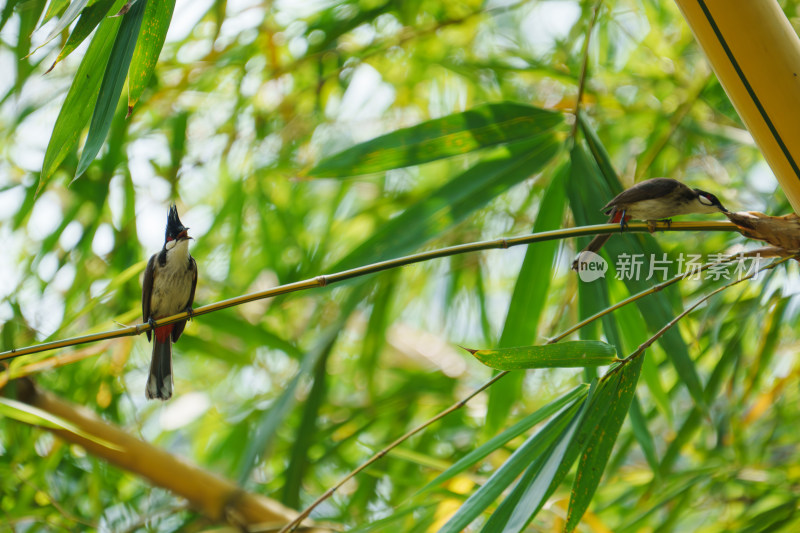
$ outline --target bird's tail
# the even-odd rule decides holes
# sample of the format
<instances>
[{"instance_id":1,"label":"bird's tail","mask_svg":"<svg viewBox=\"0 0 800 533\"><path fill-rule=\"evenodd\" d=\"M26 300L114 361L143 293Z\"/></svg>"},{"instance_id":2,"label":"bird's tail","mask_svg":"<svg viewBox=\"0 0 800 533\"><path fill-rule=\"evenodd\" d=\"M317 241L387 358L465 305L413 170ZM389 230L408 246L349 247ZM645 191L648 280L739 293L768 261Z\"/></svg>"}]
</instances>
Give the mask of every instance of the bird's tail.
<instances>
[{"instance_id":1,"label":"bird's tail","mask_svg":"<svg viewBox=\"0 0 800 533\"><path fill-rule=\"evenodd\" d=\"M157 337L153 339L153 349L150 368L149 375L146 387L146 398L153 399L168 400L172 395L173 390L171 340L167 337L166 341L159 341Z\"/></svg>"},{"instance_id":2,"label":"bird's tail","mask_svg":"<svg viewBox=\"0 0 800 533\"><path fill-rule=\"evenodd\" d=\"M572 264L572 269L578 272L581 259L582 255L586 252L590 252L597 253L611 236L611 234L601 234L594 237L590 242L578 255Z\"/></svg>"}]
</instances>

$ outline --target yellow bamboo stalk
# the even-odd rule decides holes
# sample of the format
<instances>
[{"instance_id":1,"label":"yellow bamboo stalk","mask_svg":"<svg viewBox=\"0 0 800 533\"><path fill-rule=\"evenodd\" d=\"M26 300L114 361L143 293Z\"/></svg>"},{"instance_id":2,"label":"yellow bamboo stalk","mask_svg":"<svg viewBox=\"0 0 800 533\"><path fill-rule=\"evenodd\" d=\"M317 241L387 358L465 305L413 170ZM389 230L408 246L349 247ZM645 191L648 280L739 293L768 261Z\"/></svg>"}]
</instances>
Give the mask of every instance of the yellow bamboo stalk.
<instances>
[{"instance_id":1,"label":"yellow bamboo stalk","mask_svg":"<svg viewBox=\"0 0 800 533\"><path fill-rule=\"evenodd\" d=\"M795 211L800 213L800 122L797 118L800 114L800 40L776 0L675 0L722 85L773 171Z\"/></svg>"},{"instance_id":2,"label":"yellow bamboo stalk","mask_svg":"<svg viewBox=\"0 0 800 533\"><path fill-rule=\"evenodd\" d=\"M101 458L118 467L134 473L153 483L187 499L193 508L215 522L225 522L243 529L274 530L298 518L298 513L262 495L245 491L234 483L153 445L135 438L116 426L109 423L82 406L70 403L47 391L37 388L30 380L25 379L17 381L19 399L70 423L81 430L82 435L60 428L44 428L68 442L80 445L93 455ZM309 524L307 530L322 533L331 530Z\"/></svg>"}]
</instances>

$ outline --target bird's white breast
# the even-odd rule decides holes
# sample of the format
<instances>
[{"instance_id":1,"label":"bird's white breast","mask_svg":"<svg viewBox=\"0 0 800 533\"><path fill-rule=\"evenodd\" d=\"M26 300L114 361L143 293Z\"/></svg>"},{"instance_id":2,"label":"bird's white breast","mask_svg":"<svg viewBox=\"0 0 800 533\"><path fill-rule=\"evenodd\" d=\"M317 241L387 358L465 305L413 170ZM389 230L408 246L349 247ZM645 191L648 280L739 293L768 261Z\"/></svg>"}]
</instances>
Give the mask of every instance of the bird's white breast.
<instances>
[{"instance_id":1,"label":"bird's white breast","mask_svg":"<svg viewBox=\"0 0 800 533\"><path fill-rule=\"evenodd\" d=\"M153 290L151 300L151 315L158 318L175 314L184 310L188 303L191 291L193 275L189 268L188 238L176 242L166 253L166 261L164 265L160 265L156 257Z\"/></svg>"}]
</instances>

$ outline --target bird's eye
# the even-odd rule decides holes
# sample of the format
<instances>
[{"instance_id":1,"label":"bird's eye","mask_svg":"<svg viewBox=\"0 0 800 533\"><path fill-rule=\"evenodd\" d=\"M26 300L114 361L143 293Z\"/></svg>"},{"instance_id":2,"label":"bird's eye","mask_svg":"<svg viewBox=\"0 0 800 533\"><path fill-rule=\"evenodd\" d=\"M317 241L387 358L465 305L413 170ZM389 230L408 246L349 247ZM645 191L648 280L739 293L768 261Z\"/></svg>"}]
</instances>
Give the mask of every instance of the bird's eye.
<instances>
[{"instance_id":1,"label":"bird's eye","mask_svg":"<svg viewBox=\"0 0 800 533\"><path fill-rule=\"evenodd\" d=\"M715 205L713 199L705 195L700 194L699 199L700 203L709 206Z\"/></svg>"}]
</instances>

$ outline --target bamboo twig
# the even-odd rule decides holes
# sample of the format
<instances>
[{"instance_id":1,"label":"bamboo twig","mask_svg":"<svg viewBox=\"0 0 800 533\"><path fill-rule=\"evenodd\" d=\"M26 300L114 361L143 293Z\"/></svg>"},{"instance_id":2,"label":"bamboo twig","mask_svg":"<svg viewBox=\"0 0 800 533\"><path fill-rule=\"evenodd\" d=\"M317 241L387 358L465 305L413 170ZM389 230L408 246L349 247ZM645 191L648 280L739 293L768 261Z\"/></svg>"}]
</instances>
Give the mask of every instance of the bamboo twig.
<instances>
[{"instance_id":1,"label":"bamboo twig","mask_svg":"<svg viewBox=\"0 0 800 533\"><path fill-rule=\"evenodd\" d=\"M571 128L570 137L574 140L576 136L579 120L579 116L582 98L583 97L588 70L589 46L592 32L598 17L603 0L598 0L593 9L593 13L589 23L584 44L581 70L579 76L578 90L575 107L575 120Z\"/></svg>"},{"instance_id":2,"label":"bamboo twig","mask_svg":"<svg viewBox=\"0 0 800 533\"><path fill-rule=\"evenodd\" d=\"M621 233L619 224L600 224L589 226L562 229L521 236L469 243L418 253L395 259L383 261L364 266L288 284L261 291L224 300L196 308L191 312L191 318L250 302L308 289L328 286L332 284L402 266L463 253L494 249L502 249L552 240L608 233ZM0 361L31 354L97 341L136 335L149 331L152 327L147 322L119 329L44 343L23 348L15 349L0 353ZM738 231L734 223L722 221L707 221L705 222L674 222L670 224L659 222L654 225L654 231ZM156 321L154 326L158 327L190 318L189 312L182 312ZM626 232L651 232L646 223L631 223L626 228Z\"/></svg>"}]
</instances>

